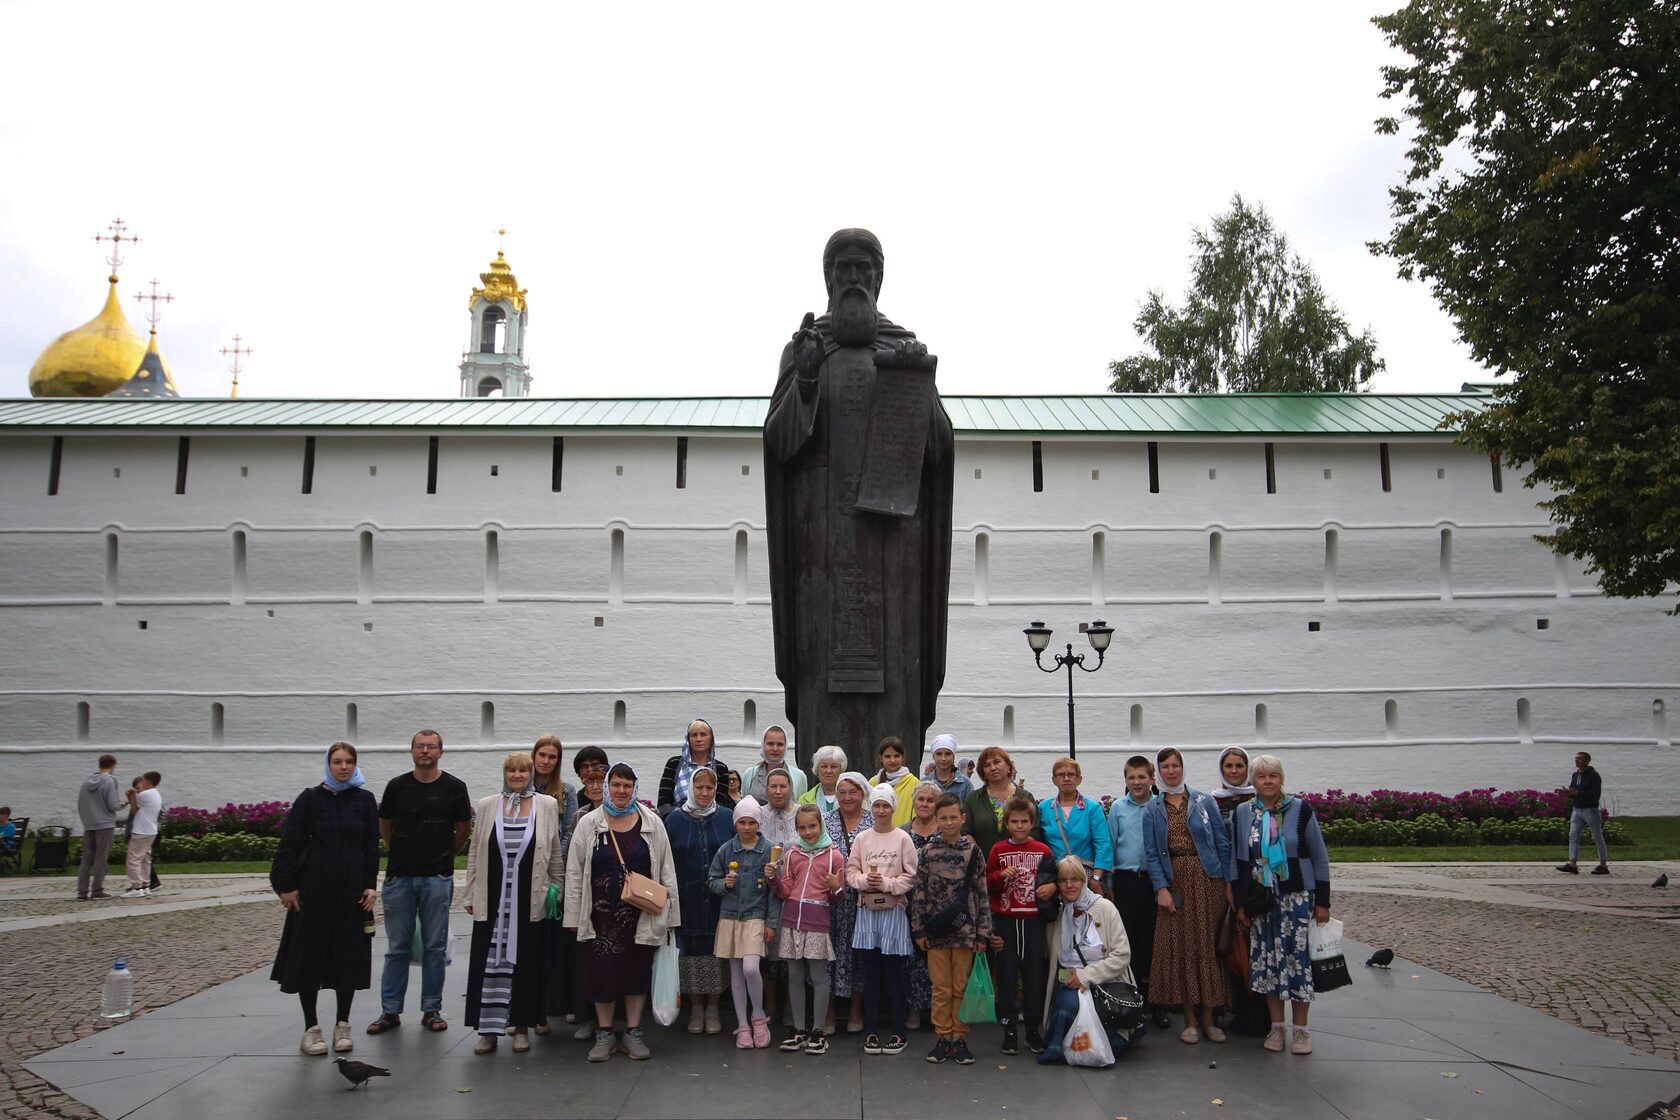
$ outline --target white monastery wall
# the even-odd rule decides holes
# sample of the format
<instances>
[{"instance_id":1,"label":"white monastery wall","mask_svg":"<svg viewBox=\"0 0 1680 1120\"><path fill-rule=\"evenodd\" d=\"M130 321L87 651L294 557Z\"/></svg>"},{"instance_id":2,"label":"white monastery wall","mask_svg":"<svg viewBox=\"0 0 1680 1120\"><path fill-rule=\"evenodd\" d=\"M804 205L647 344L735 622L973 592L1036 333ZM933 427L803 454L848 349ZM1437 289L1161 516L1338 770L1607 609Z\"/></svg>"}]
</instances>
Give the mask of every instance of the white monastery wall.
<instances>
[{"instance_id":1,"label":"white monastery wall","mask_svg":"<svg viewBox=\"0 0 1680 1120\"><path fill-rule=\"evenodd\" d=\"M488 790L504 752L552 729L572 745L594 742L643 767L648 789L694 715L712 720L731 762L750 762L762 727L783 720L770 629L761 448L755 433L688 432L681 489L677 432L439 430L435 494L426 493L431 432L317 431L309 493L303 493L306 433L256 431L191 434L184 493L175 493L180 434L66 434L58 495L46 493L51 435L5 434L0 453L0 800L43 823L73 815L74 789L102 750L120 755L119 774L161 769L171 804L288 797L319 776L321 749L340 736L357 742L376 784L406 767L406 739L422 725L443 731L447 765ZM1124 757L1170 744L1186 748L1193 782L1211 783L1216 749L1231 743L1283 753L1294 788L1557 786L1581 743L1594 752L1621 811L1665 812L1679 777L1668 714L1680 700L1680 628L1659 603L1606 600L1582 571L1531 540L1547 522L1512 470L1497 493L1488 459L1437 437L1391 441L1387 491L1375 440L1275 442L1270 493L1263 440L1160 438L1152 493L1149 440L1061 436L1040 441L1041 490L1034 490L1033 440L966 436L958 441L948 672L935 730L955 733L967 754L990 742L1010 746L1036 790L1066 743L1066 676L1035 671L1020 627L1040 618L1094 660L1076 625L1100 616L1118 629L1106 666L1075 679L1080 752L1090 791L1118 790Z\"/></svg>"}]
</instances>

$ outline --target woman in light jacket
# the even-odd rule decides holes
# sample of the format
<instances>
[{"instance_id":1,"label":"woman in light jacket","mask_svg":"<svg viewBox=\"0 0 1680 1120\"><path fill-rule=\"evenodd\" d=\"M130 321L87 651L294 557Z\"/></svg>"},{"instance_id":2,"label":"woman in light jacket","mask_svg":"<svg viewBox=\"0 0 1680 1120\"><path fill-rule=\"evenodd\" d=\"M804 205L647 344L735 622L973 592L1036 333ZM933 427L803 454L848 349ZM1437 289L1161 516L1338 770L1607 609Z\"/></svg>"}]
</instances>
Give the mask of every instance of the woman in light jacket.
<instances>
[{"instance_id":1,"label":"woman in light jacket","mask_svg":"<svg viewBox=\"0 0 1680 1120\"><path fill-rule=\"evenodd\" d=\"M1231 844L1213 796L1186 786L1181 752L1169 746L1157 754L1157 784L1160 794L1144 808L1145 861L1157 896L1157 923L1150 971L1151 999L1161 1006L1182 1006L1186 1022L1179 1041L1194 1045L1205 1035L1211 1042L1226 1042L1225 1032L1213 1023L1214 1010L1228 1003L1228 976L1215 950L1218 928L1232 897L1227 880ZM1196 1026L1199 1007L1201 1031Z\"/></svg>"},{"instance_id":2,"label":"woman in light jacket","mask_svg":"<svg viewBox=\"0 0 1680 1120\"><path fill-rule=\"evenodd\" d=\"M528 1029L545 1022L551 958L545 908L549 885L560 887L564 881L564 854L561 846L558 803L553 797L535 795L532 785L533 756L520 750L505 757L503 791L479 801L468 855L465 908L474 917L465 1022L480 1033L474 1052L487 1055L496 1049L500 1034L513 1027L515 1053L529 1050Z\"/></svg>"},{"instance_id":3,"label":"woman in light jacket","mask_svg":"<svg viewBox=\"0 0 1680 1120\"><path fill-rule=\"evenodd\" d=\"M1283 792L1283 765L1274 755L1261 755L1253 761L1250 774L1257 796L1236 808L1236 835L1230 874L1238 905L1257 890L1271 890L1276 902L1271 909L1253 922L1250 934L1250 988L1264 996L1270 1013L1270 1029L1263 1048L1274 1053L1284 1048L1283 1002L1293 1002L1291 1053L1306 1054L1313 1052L1307 1017L1314 994L1308 935L1310 920L1322 924L1329 920L1330 874L1327 848L1312 809L1306 803Z\"/></svg>"},{"instance_id":4,"label":"woman in light jacket","mask_svg":"<svg viewBox=\"0 0 1680 1120\"><path fill-rule=\"evenodd\" d=\"M627 1028L621 1043L624 1054L637 1061L651 1057L640 1026L650 987L654 953L681 918L678 884L665 826L656 813L636 801L637 777L632 767L620 762L609 770L604 804L578 819L567 855L564 922L576 929L585 996L594 1005L597 1026L588 1061L607 1062L615 1050L613 1019L615 1004L623 998ZM652 878L668 891L666 908L657 915L642 911L621 898L626 869Z\"/></svg>"},{"instance_id":5,"label":"woman in light jacket","mask_svg":"<svg viewBox=\"0 0 1680 1120\"><path fill-rule=\"evenodd\" d=\"M1064 1063L1063 1041L1077 1014L1079 991L1117 980L1135 984L1130 962L1131 948L1119 912L1113 903L1092 891L1083 862L1076 856L1065 856L1057 862L1057 888L1061 905L1058 918L1050 925L1046 940L1050 958L1042 1030L1045 1048L1037 1059L1039 1064ZM1108 1036L1116 1058L1148 1029L1141 1026L1129 1031L1111 1031Z\"/></svg>"}]
</instances>

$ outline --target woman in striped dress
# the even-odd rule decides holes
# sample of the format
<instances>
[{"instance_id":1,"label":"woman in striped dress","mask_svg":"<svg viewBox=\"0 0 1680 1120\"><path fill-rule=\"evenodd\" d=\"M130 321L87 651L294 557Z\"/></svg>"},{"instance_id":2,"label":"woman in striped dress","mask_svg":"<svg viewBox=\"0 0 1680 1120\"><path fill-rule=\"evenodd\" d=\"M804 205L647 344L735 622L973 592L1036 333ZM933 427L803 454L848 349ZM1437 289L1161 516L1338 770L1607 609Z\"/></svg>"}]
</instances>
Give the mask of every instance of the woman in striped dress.
<instances>
[{"instance_id":1,"label":"woman in striped dress","mask_svg":"<svg viewBox=\"0 0 1680 1120\"><path fill-rule=\"evenodd\" d=\"M544 919L548 886L563 887L565 864L560 839L558 803L551 796L536 797L531 787L532 755L521 750L505 757L503 791L479 801L468 859L466 909L474 918L465 1022L480 1034L474 1053L489 1054L496 1049L499 1036L513 1027L515 1053L529 1050L528 1030L544 1021L550 959L548 944L551 923Z\"/></svg>"}]
</instances>

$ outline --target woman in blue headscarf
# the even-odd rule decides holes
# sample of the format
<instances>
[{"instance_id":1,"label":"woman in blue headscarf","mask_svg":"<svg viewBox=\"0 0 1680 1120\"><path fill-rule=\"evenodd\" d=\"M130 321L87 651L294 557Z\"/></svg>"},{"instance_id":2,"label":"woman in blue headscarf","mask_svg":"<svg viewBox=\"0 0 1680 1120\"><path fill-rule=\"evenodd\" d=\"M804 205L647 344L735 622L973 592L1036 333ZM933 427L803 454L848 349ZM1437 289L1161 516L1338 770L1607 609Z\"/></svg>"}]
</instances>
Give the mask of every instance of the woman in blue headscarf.
<instances>
[{"instance_id":1,"label":"woman in blue headscarf","mask_svg":"<svg viewBox=\"0 0 1680 1120\"><path fill-rule=\"evenodd\" d=\"M379 861L378 806L358 767L356 747L339 741L327 750L324 781L301 792L291 807L271 869L270 883L285 909L285 923L271 975L285 993L298 994L306 1027L299 1049L308 1056L326 1055L330 1050L318 1021L317 997L323 987L336 992L337 1004L331 1051L348 1054L353 1048L349 1019L354 992L370 987L372 930Z\"/></svg>"}]
</instances>

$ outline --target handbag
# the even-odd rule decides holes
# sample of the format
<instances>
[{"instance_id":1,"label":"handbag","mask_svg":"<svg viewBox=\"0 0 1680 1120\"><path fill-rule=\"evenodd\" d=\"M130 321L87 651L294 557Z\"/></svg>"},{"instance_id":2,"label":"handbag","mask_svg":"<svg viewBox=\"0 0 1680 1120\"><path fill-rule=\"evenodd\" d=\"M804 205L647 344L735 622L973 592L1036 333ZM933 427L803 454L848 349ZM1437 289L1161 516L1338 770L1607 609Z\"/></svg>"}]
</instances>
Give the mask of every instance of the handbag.
<instances>
[{"instance_id":1,"label":"handbag","mask_svg":"<svg viewBox=\"0 0 1680 1120\"><path fill-rule=\"evenodd\" d=\"M1090 992L1098 1016L1103 1026L1110 1031L1131 1030L1141 1025L1144 1018L1144 999L1134 984L1120 979L1101 984L1088 986L1085 990ZM1089 967L1076 934L1074 946L1083 966Z\"/></svg>"},{"instance_id":2,"label":"handbag","mask_svg":"<svg viewBox=\"0 0 1680 1120\"><path fill-rule=\"evenodd\" d=\"M1343 923L1336 918L1325 923L1309 922L1309 953L1315 992L1331 991L1352 983L1341 945Z\"/></svg>"},{"instance_id":3,"label":"handbag","mask_svg":"<svg viewBox=\"0 0 1680 1120\"><path fill-rule=\"evenodd\" d=\"M657 915L663 913L668 903L668 890L661 884L647 876L630 870L625 863L614 831L609 825L607 830L624 875L624 882L621 892L621 900L646 913Z\"/></svg>"},{"instance_id":4,"label":"handbag","mask_svg":"<svg viewBox=\"0 0 1680 1120\"><path fill-rule=\"evenodd\" d=\"M1249 920L1234 908L1228 907L1220 925L1216 943L1216 953L1230 973L1241 980L1246 990L1250 975L1249 942Z\"/></svg>"},{"instance_id":5,"label":"handbag","mask_svg":"<svg viewBox=\"0 0 1680 1120\"><path fill-rule=\"evenodd\" d=\"M1272 888L1264 884L1251 881L1249 891L1241 904L1242 914L1252 921L1258 919L1271 911L1276 906L1276 897Z\"/></svg>"}]
</instances>

